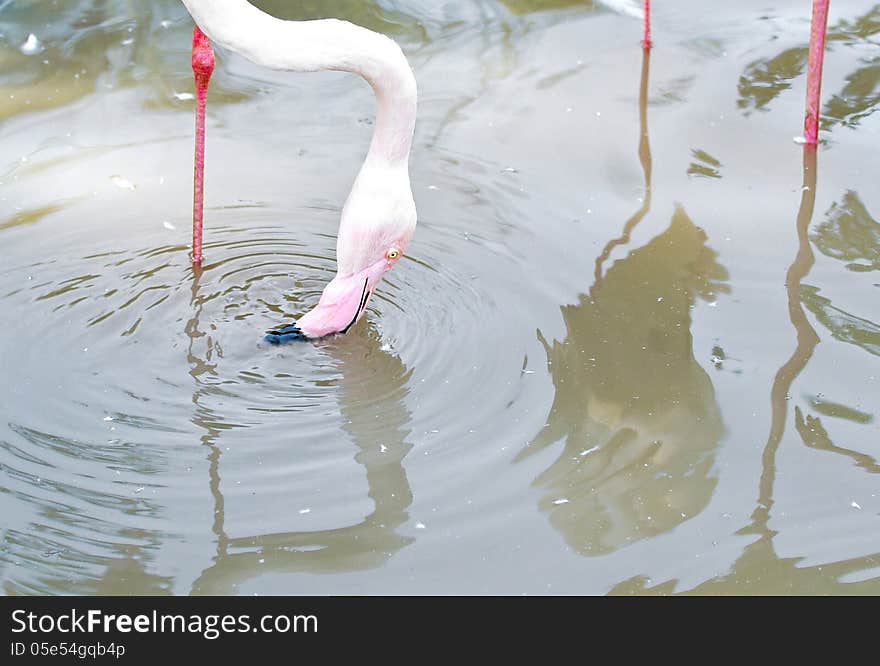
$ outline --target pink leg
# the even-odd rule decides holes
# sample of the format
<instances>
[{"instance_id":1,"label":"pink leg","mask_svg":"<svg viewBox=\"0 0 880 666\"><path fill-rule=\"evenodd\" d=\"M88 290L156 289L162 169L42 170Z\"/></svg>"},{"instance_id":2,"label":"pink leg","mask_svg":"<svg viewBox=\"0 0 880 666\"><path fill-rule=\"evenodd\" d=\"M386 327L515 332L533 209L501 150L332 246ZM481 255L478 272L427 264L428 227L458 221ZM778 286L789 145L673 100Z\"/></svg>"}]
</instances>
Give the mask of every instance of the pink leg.
<instances>
[{"instance_id":1,"label":"pink leg","mask_svg":"<svg viewBox=\"0 0 880 666\"><path fill-rule=\"evenodd\" d=\"M643 49L650 49L652 45L650 30L650 0L644 0L644 26L642 43Z\"/></svg>"},{"instance_id":2,"label":"pink leg","mask_svg":"<svg viewBox=\"0 0 880 666\"><path fill-rule=\"evenodd\" d=\"M192 54L192 67L194 72L196 93L196 117L194 171L193 235L193 249L192 260L195 265L201 265L202 259L203 193L204 189L204 158L206 98L209 81L214 68L215 60L210 41L197 25L193 31Z\"/></svg>"},{"instance_id":3,"label":"pink leg","mask_svg":"<svg viewBox=\"0 0 880 666\"><path fill-rule=\"evenodd\" d=\"M812 9L812 20L807 79L806 109L804 127L804 139L807 144L816 145L818 137L820 102L820 94L828 11L830 0L813 0Z\"/></svg>"}]
</instances>

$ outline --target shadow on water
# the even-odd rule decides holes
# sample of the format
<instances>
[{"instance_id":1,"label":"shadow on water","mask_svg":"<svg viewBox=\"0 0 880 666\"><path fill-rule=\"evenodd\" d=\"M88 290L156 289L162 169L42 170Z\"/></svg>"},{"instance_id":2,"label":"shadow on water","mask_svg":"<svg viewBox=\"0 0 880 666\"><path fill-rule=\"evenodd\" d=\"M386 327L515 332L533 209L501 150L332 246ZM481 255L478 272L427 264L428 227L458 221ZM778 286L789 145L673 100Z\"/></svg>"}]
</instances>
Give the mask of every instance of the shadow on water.
<instances>
[{"instance_id":1,"label":"shadow on water","mask_svg":"<svg viewBox=\"0 0 880 666\"><path fill-rule=\"evenodd\" d=\"M706 236L678 206L666 231L616 262L602 275L602 264L615 246L628 242L630 233L650 208L651 159L646 122L648 54L644 55L640 91L641 137L639 155L645 178L646 194L642 207L625 224L622 236L609 242L595 263L595 282L576 304L561 306L566 332L565 340L548 343L539 331L555 388L554 400L544 430L517 456L517 461L563 439L566 443L558 458L534 482L547 491L538 504L571 547L585 556L609 553L627 544L668 531L701 511L708 503L717 482L713 470L715 452L724 429L711 380L693 356L690 312L697 298L714 299L717 293L727 291L727 273L706 244Z\"/></svg>"},{"instance_id":2,"label":"shadow on water","mask_svg":"<svg viewBox=\"0 0 880 666\"><path fill-rule=\"evenodd\" d=\"M216 540L216 552L212 562L191 585L193 594L232 594L242 582L265 574L301 572L324 573L368 569L380 566L415 539L397 533L397 529L408 519L408 509L412 502L412 493L402 462L412 446L408 441L410 414L403 404L409 372L399 358L383 350L380 341L369 335L350 335L338 344L331 342L320 347L335 360L340 373L336 383L343 426L359 449L354 458L365 470L369 496L375 509L359 523L335 529L287 532L231 537L225 530L226 508L222 485L221 450L218 442L223 430L232 427L206 403L207 394L219 390L201 379L213 371L214 346L210 334L202 330L199 322L202 304L199 294L200 270L194 274L191 303L195 313L185 327L190 341L188 357L195 386L193 424L205 431L200 440L206 448L209 465L209 486L214 506L212 530ZM387 377L394 385L377 399L373 392L375 387L367 377Z\"/></svg>"}]
</instances>

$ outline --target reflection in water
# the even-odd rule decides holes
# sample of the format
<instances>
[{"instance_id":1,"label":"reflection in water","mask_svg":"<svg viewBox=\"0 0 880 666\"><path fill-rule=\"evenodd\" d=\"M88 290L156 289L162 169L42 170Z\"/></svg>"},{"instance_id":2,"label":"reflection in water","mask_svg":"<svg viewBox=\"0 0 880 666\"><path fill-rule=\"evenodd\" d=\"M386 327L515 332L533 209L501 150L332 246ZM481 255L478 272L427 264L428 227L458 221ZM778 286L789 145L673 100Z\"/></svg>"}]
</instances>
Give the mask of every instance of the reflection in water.
<instances>
[{"instance_id":1,"label":"reflection in water","mask_svg":"<svg viewBox=\"0 0 880 666\"><path fill-rule=\"evenodd\" d=\"M127 20L106 4L82 0L73 0L52 8L53 20L47 21L35 13L28 3L12 3L0 12L0 32L5 38L0 45L0 83L7 92L0 100L0 120L19 113L59 107L93 92L96 86L96 73L110 70L123 52L132 53L133 41L123 46L122 41L142 37L152 22ZM40 47L34 51L22 51L19 47L31 33L38 35ZM111 42L116 48L108 48Z\"/></svg>"},{"instance_id":2,"label":"reflection in water","mask_svg":"<svg viewBox=\"0 0 880 666\"><path fill-rule=\"evenodd\" d=\"M720 170L722 166L721 162L710 154L703 150L697 149L693 149L692 154L695 159L690 165L687 171L688 175L693 177L710 178L721 178Z\"/></svg>"},{"instance_id":3,"label":"reflection in water","mask_svg":"<svg viewBox=\"0 0 880 666\"><path fill-rule=\"evenodd\" d=\"M848 270L861 273L880 270L880 223L874 220L856 192L847 190L840 202L832 205L823 223L819 225L811 238L818 249L827 256L843 262ZM799 295L802 303L831 334L836 339L856 346L874 355L880 356L880 324L850 313L833 305L831 300L821 295L818 287L804 284Z\"/></svg>"},{"instance_id":4,"label":"reflection in water","mask_svg":"<svg viewBox=\"0 0 880 666\"><path fill-rule=\"evenodd\" d=\"M808 58L808 47L789 48L772 58L759 60L748 65L738 83L739 98L737 106L747 114L753 109L763 110L784 91L790 88L792 80L803 74Z\"/></svg>"},{"instance_id":5,"label":"reflection in water","mask_svg":"<svg viewBox=\"0 0 880 666\"><path fill-rule=\"evenodd\" d=\"M614 265L577 304L561 307L568 334L563 342L544 343L556 394L546 427L522 454L538 450L564 437L566 446L555 463L535 481L548 490L540 504L572 547L585 554L607 553L629 542L663 533L700 512L707 504L717 482L712 472L715 450L724 430L710 379L693 355L690 310L698 296L709 300L725 289L726 272L706 244L706 236L678 207L667 230Z\"/></svg>"},{"instance_id":6,"label":"reflection in water","mask_svg":"<svg viewBox=\"0 0 880 666\"><path fill-rule=\"evenodd\" d=\"M204 302L199 293L200 281L205 269L198 266L192 266L193 276L190 305L194 312L193 317L186 323L186 333L189 339L189 345L187 349L187 361L190 365L190 375L196 383L197 388L192 398L194 407L193 424L205 431L201 438L201 443L208 448L209 484L214 506L212 530L217 540L217 552L226 552L229 540L225 533L223 521L225 501L220 488L220 449L217 442L224 425L207 404L205 397L217 389L200 378L209 376L216 368L214 361L215 348L211 336L198 328Z\"/></svg>"},{"instance_id":7,"label":"reflection in water","mask_svg":"<svg viewBox=\"0 0 880 666\"><path fill-rule=\"evenodd\" d=\"M876 111L880 102L880 55L866 56L861 59L862 66L846 77L846 83L840 92L831 96L826 104L825 113L826 130L838 124L851 127L857 126L859 122ZM848 45L857 45L870 48L876 47L876 38L880 33L880 4L876 4L868 13L850 22L844 18L829 35L829 44L836 42Z\"/></svg>"},{"instance_id":8,"label":"reflection in water","mask_svg":"<svg viewBox=\"0 0 880 666\"><path fill-rule=\"evenodd\" d=\"M650 50L643 49L642 64L639 92L639 119L640 137L638 151L639 159L644 175L644 193L642 205L625 224L621 236L608 242L596 259L594 276L596 284L602 279L602 266L616 246L628 243L633 230L650 210L652 190L651 184L652 170L652 162L647 121L647 107L650 57Z\"/></svg>"},{"instance_id":9,"label":"reflection in water","mask_svg":"<svg viewBox=\"0 0 880 666\"><path fill-rule=\"evenodd\" d=\"M856 192L847 191L839 203L835 203L826 215L826 219L811 237L818 250L827 256L843 262L848 270L861 273L880 270L880 224L872 217ZM880 325L870 320L853 314L833 305L831 299L821 295L818 287L803 284L800 294L801 302L831 334L834 339L854 345L876 356L880 356Z\"/></svg>"},{"instance_id":10,"label":"reflection in water","mask_svg":"<svg viewBox=\"0 0 880 666\"><path fill-rule=\"evenodd\" d=\"M796 349L776 374L771 390L771 429L762 456L762 472L759 483L758 504L752 515L752 523L741 530L740 534L758 534L758 539L746 547L727 574L702 583L689 592L698 595L722 593L734 589L739 594L790 594L797 591L813 594L840 593L840 584L846 575L858 573L876 566L877 554L843 560L816 567L798 567L799 557L779 558L772 543L776 532L769 526L776 478L776 455L785 430L789 392L794 381L806 366L820 340L801 307L802 282L814 264L814 256L808 234L816 197L816 147L804 145L803 150L803 188L796 224L798 251L786 274L789 317L797 336ZM817 418L803 415L799 408L795 408L795 426L805 446L842 454L852 458L861 467L872 473L880 471L876 462L869 456L835 446ZM673 593L676 582L671 581L649 588L649 580L642 576L637 576L614 587L611 594Z\"/></svg>"},{"instance_id":11,"label":"reflection in water","mask_svg":"<svg viewBox=\"0 0 880 666\"><path fill-rule=\"evenodd\" d=\"M594 9L597 3L581 0L500 0L501 4L508 8L513 14L520 15L543 11L573 8L580 10L587 8Z\"/></svg>"},{"instance_id":12,"label":"reflection in water","mask_svg":"<svg viewBox=\"0 0 880 666\"><path fill-rule=\"evenodd\" d=\"M627 241L630 232L648 210L648 196L642 208L625 224L623 237L610 242L596 264L594 286L574 304L561 307L566 329L566 339L549 344L539 332L556 392L545 428L518 456L518 460L562 439L566 442L557 460L534 481L547 490L539 504L572 548L583 554L604 554L636 540L666 532L705 508L717 483L712 471L715 449L724 431L710 378L693 357L690 311L698 297L714 300L716 293L726 290L727 273L706 244L706 237L679 206L667 230L602 273L601 264L614 245ZM642 72L642 140L639 151L647 187L650 183L650 155L644 122L647 53Z\"/></svg>"},{"instance_id":13,"label":"reflection in water","mask_svg":"<svg viewBox=\"0 0 880 666\"><path fill-rule=\"evenodd\" d=\"M292 4L289 0L252 0L251 4L276 17L287 20L310 20L328 18L346 20L374 31L397 38L424 39L426 27L418 18L425 15L418 12L417 8L399 8L375 2L353 2L349 0L300 0Z\"/></svg>"},{"instance_id":14,"label":"reflection in water","mask_svg":"<svg viewBox=\"0 0 880 666\"><path fill-rule=\"evenodd\" d=\"M880 101L880 56L868 59L865 65L847 76L846 83L840 92L833 95L828 101L825 108L826 122L826 130L838 124L850 127L855 127L864 119L875 112Z\"/></svg>"},{"instance_id":15,"label":"reflection in water","mask_svg":"<svg viewBox=\"0 0 880 666\"><path fill-rule=\"evenodd\" d=\"M0 171L3 216L0 222L0 367L11 380L0 384L0 588L6 594L294 591L386 590L411 574L422 591L442 593L485 575L488 551L521 553L495 562L482 590L521 592L524 566L540 570L547 589L595 592L644 570L696 584L736 563L727 575L697 592L880 592L871 482L878 478L876 370L880 345L876 303L879 231L870 142L878 113L828 149L837 166L824 184L838 202L810 227L817 265L800 286L800 306L825 344L792 386L819 384L793 411L774 463L790 458L799 478L774 481L772 515L756 534L736 535L755 509L760 457L746 444L768 442L768 385L796 342L777 360L771 347L753 344L743 363L772 369L763 389L752 391L763 373L713 374L719 404L746 418L725 418L730 448L715 445L722 426L708 381L689 351L700 340L761 330L776 285L758 265L773 261L781 279L796 250L783 244L730 256L753 297L705 319L686 313L714 259L687 265L708 253L705 240L681 210L673 215L651 189L673 178L688 205L720 213L694 216L713 240L730 232L729 203L747 200L756 215L787 220L776 142L744 140L742 117L705 129L720 107L737 103L737 81L750 62L802 44L805 23L791 22L788 37L768 23L743 30L735 19L760 4L707 14L689 0L668 27L676 72L652 96L653 146L646 133L648 61L642 63L639 154L646 193L605 230L570 223L583 213L584 189L559 166L573 135L590 144L598 211L629 194L619 133L638 132L617 84L638 37L631 23L572 0L304 0L254 0L274 12L333 13L393 35L413 57L426 93L417 173L427 217L418 254L373 305L406 363L383 353L368 322L341 341L270 353L259 346L260 321L297 311L326 284L338 211L327 205L354 175L336 167L342 153L358 151L370 120L361 90L328 73L326 85L264 71L221 53L215 101L236 99L214 115L223 170L212 266L195 276L186 260L186 165L191 117L190 20L179 1L82 0L4 3L0 0L1 115L8 156ZM830 36L844 110L829 98L825 118L865 118L877 93L871 68L878 12ZM552 372L512 381L523 351L536 345L526 312L552 316L564 304L546 346ZM746 95L767 93L765 130L782 124L773 86L785 85L796 56L774 61ZM405 525L417 468L420 478L438 481L431 503L437 517L423 532ZM674 174L651 173L658 128L688 138ZM535 501L507 502L544 469L534 491L549 535L524 543L520 526L535 515ZM590 257L572 262L552 251L552 238L569 237L575 227ZM538 436L530 447L544 451L509 470L509 444ZM242 177L265 164L266 146L275 150L273 175L241 191ZM558 260L519 288L523 264L542 256ZM600 562L581 553L610 551L653 531L663 537L619 550ZM33 56L18 49L32 31L46 50ZM63 332L47 344L34 344L33 328ZM697 519L677 525L666 498ZM745 249L754 225L745 225L729 245ZM489 401L467 393L478 375ZM131 191L107 180L115 173L138 186ZM732 527L717 516L721 510L743 517ZM431 457L406 453L419 440ZM783 516L784 491L796 504ZM643 567L642 546L655 558Z\"/></svg>"},{"instance_id":16,"label":"reflection in water","mask_svg":"<svg viewBox=\"0 0 880 666\"><path fill-rule=\"evenodd\" d=\"M808 228L813 215L816 193L816 148L805 145L803 149L803 179L802 194L796 224L798 251L786 275L789 317L797 336L797 345L792 355L776 374L771 390L771 428L762 458L762 473L759 485L758 506L752 516L752 523L744 532L761 534L761 540L772 540L773 535L768 526L773 500L773 490L776 472L775 457L784 433L787 416L787 403L793 381L802 371L812 356L819 339L802 309L800 299L801 283L814 264L814 256L808 236Z\"/></svg>"},{"instance_id":17,"label":"reflection in water","mask_svg":"<svg viewBox=\"0 0 880 666\"><path fill-rule=\"evenodd\" d=\"M792 85L792 81L803 74L807 64L808 49L805 45L786 49L774 57L759 59L747 65L738 83L738 106L746 115L753 110L767 110L769 104ZM838 125L855 127L865 118L875 112L880 104L880 56L874 55L860 59L861 66L846 77L846 83L841 91L829 97L821 117L822 130L829 130ZM862 45L869 54L874 46L874 39L880 32L880 4L873 7L864 15L851 22L844 19L827 30L827 42L829 50L837 43Z\"/></svg>"},{"instance_id":18,"label":"reflection in water","mask_svg":"<svg viewBox=\"0 0 880 666\"><path fill-rule=\"evenodd\" d=\"M872 321L855 315L833 305L831 300L820 295L818 288L805 284L802 289L801 296L803 303L814 315L817 319L831 334L837 340L854 345L876 356L880 356L880 325Z\"/></svg>"},{"instance_id":19,"label":"reflection in water","mask_svg":"<svg viewBox=\"0 0 880 666\"><path fill-rule=\"evenodd\" d=\"M827 256L845 262L848 270L862 272L875 270L880 271L880 224L871 215L857 193L853 191L847 191L839 203L834 203L826 215L826 220L819 225L810 237L818 250Z\"/></svg>"},{"instance_id":20,"label":"reflection in water","mask_svg":"<svg viewBox=\"0 0 880 666\"><path fill-rule=\"evenodd\" d=\"M873 219L857 192L847 190L839 203L834 203L810 237L817 249L825 255L842 262L847 270L860 273L880 270L880 223ZM880 326L869 320L856 316L833 305L830 299L820 295L818 286L800 285L799 300L829 332L834 339L854 345L874 355L880 356ZM824 450L849 457L860 467L871 473L877 473L880 469L874 458L867 454L835 445L823 425L820 417L807 414L795 408L795 425L804 444L811 448ZM810 406L820 413L862 424L871 423L873 415L845 406L814 398Z\"/></svg>"},{"instance_id":21,"label":"reflection in water","mask_svg":"<svg viewBox=\"0 0 880 666\"><path fill-rule=\"evenodd\" d=\"M92 594L101 595L112 595L120 593L120 582L124 582L125 594L154 596L168 594L172 588L173 580L172 576L165 576L149 571L148 567L152 564L149 556L152 550L160 548L160 541L147 530L130 529L119 532L120 542L115 547L113 557L104 559L108 566L102 576L94 581Z\"/></svg>"},{"instance_id":22,"label":"reflection in water","mask_svg":"<svg viewBox=\"0 0 880 666\"><path fill-rule=\"evenodd\" d=\"M880 473L880 465L872 456L836 445L831 439L823 425L820 418L804 414L799 407L795 407L795 426L805 446L813 449L826 451L846 456L855 461L856 465L871 473Z\"/></svg>"},{"instance_id":23,"label":"reflection in water","mask_svg":"<svg viewBox=\"0 0 880 666\"><path fill-rule=\"evenodd\" d=\"M814 254L807 234L815 205L817 179L816 150L815 146L803 146L803 190L797 220L798 251L786 275L789 317L797 336L797 345L790 358L777 372L771 391L771 430L762 457L762 473L759 485L758 505L752 515L752 523L740 532L744 534L759 534L758 540L748 546L735 564L731 576L699 586L697 592L709 592L715 584L722 584L730 577L735 577L745 593L770 593L789 592L797 589L820 593L834 589L837 582L843 575L871 568L875 555L850 559L817 567L797 567L798 558L778 558L772 541L776 533L769 525L771 515L776 474L776 455L784 433L787 416L789 393L793 382L806 366L813 354L819 338L806 316L801 303L804 291L801 284L814 264ZM877 472L876 462L868 456L835 446L827 435L819 420L809 416L805 418L800 409L795 408L795 427L806 446L846 455L869 472Z\"/></svg>"},{"instance_id":24,"label":"reflection in water","mask_svg":"<svg viewBox=\"0 0 880 666\"><path fill-rule=\"evenodd\" d=\"M192 295L193 317L186 326L190 344L188 356L195 384L193 423L205 431L201 441L208 449L210 491L214 499L213 531L216 539L216 553L212 563L192 585L192 592L198 594L232 594L242 581L268 573L349 571L377 567L414 539L395 532L407 519L412 493L401 461L413 446L408 442L410 415L402 403L410 373L397 357L383 350L378 339L352 333L338 344L328 343L321 348L336 360L339 371L338 388L343 427L360 449L354 459L365 468L369 496L376 508L359 523L336 529L277 533L231 537L225 531L225 501L222 488L221 455L218 439L222 431L231 427L207 405L206 396L221 389L209 385L201 377L213 372L215 349L210 335L200 329L199 320L203 303L199 295L200 270L195 270ZM374 380L377 376L393 383L393 389L378 391Z\"/></svg>"},{"instance_id":25,"label":"reflection in water","mask_svg":"<svg viewBox=\"0 0 880 666\"><path fill-rule=\"evenodd\" d=\"M144 107L182 107L192 104L185 94L192 90L189 51L192 22L179 0L133 3L120 0L66 0L52 4L50 21L33 8L33 3L13 3L4 5L0 14L0 82L5 94L0 97L0 120L45 109L57 109L95 93L137 86L142 94ZM315 18L319 16L334 16L348 19L387 34L423 40L425 35L415 16L375 4L342 0L301 3L294 9L288 3L265 0L253 3L283 18ZM212 82L212 104L240 101L252 97L259 89L259 83L239 76L232 84L222 75ZM23 52L19 47L32 32L39 38L40 50L35 53ZM222 57L218 64L222 69L227 64Z\"/></svg>"}]
</instances>

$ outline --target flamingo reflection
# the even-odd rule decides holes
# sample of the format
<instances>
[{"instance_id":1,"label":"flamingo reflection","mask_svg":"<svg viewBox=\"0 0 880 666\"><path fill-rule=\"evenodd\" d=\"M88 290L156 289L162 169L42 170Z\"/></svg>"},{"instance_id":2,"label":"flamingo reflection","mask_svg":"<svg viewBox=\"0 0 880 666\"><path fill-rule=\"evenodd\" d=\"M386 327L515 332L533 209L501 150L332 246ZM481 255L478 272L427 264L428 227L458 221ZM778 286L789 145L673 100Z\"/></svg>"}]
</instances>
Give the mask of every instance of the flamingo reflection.
<instances>
[{"instance_id":1,"label":"flamingo reflection","mask_svg":"<svg viewBox=\"0 0 880 666\"><path fill-rule=\"evenodd\" d=\"M786 429L790 391L793 383L808 364L820 339L805 313L802 304L802 282L810 272L815 260L808 233L816 199L817 169L816 146L805 145L803 149L803 188L796 221L798 250L786 274L786 285L789 319L796 333L796 348L775 375L770 394L771 422L769 433L762 454L757 503L749 524L739 534L755 534L758 538L744 549L727 574L705 582L688 592L695 594L719 594L733 589L738 594L789 594L794 590L809 590L813 594L838 594L842 577L876 567L877 553L827 563L820 566L798 566L800 557L779 557L774 544L775 531L770 526L777 472L776 457ZM836 446L831 440L818 419L805 414L797 406L794 410L795 427L805 446L846 455L868 472L877 473L880 469L873 457ZM616 586L611 592L617 594L672 593L677 581L668 581L649 588L646 577L637 576Z\"/></svg>"},{"instance_id":2,"label":"flamingo reflection","mask_svg":"<svg viewBox=\"0 0 880 666\"><path fill-rule=\"evenodd\" d=\"M212 529L216 540L216 552L211 563L192 584L192 592L198 594L230 594L244 581L269 573L290 572L329 572L362 570L379 566L415 539L397 533L397 529L408 519L412 493L402 461L413 446L408 442L410 414L403 404L409 372L398 357L382 350L380 341L370 334L347 336L342 344L322 347L335 361L339 369L338 388L343 427L358 448L354 458L364 469L373 511L356 524L331 529L231 536L225 530L226 509L222 485L220 435L228 425L208 406L206 398L216 389L201 379L202 375L212 372L214 348L210 335L201 330L199 322L202 304L198 291L201 271L196 268L192 291L193 317L187 325L190 347L191 374L195 382L193 423L205 431L201 441L208 448L209 486L214 506ZM378 394L368 377L387 377L393 385Z\"/></svg>"},{"instance_id":3,"label":"flamingo reflection","mask_svg":"<svg viewBox=\"0 0 880 666\"><path fill-rule=\"evenodd\" d=\"M641 137L639 151L646 189L642 207L625 223L622 235L608 243L596 262L593 286L574 303L560 308L567 332L563 340L549 343L539 331L556 392L544 430L517 456L519 460L563 439L564 447L557 459L534 482L546 491L538 504L572 548L584 555L606 554L634 541L668 531L705 508L717 483L713 469L715 450L724 431L711 380L693 356L690 312L697 298L710 299L727 290L727 273L706 243L706 236L679 206L665 231L603 272L603 264L614 247L629 242L630 233L650 209L651 157L647 131L647 90L649 50L644 51L640 88Z\"/></svg>"}]
</instances>

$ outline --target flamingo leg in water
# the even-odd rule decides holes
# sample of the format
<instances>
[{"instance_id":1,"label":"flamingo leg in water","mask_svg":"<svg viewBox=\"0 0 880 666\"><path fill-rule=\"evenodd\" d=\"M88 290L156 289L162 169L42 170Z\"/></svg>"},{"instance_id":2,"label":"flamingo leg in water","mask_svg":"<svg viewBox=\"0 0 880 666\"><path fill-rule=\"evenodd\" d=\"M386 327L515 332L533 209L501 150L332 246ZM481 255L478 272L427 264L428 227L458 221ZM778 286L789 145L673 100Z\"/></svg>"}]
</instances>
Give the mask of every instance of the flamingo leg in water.
<instances>
[{"instance_id":1,"label":"flamingo leg in water","mask_svg":"<svg viewBox=\"0 0 880 666\"><path fill-rule=\"evenodd\" d=\"M650 27L650 0L644 0L644 23L642 45L644 49L650 49L652 45Z\"/></svg>"},{"instance_id":2,"label":"flamingo leg in water","mask_svg":"<svg viewBox=\"0 0 880 666\"><path fill-rule=\"evenodd\" d=\"M820 94L828 12L830 0L813 0L812 7L812 19L807 80L806 108L804 126L804 139L806 144L815 145L818 139L820 100Z\"/></svg>"},{"instance_id":3,"label":"flamingo leg in water","mask_svg":"<svg viewBox=\"0 0 880 666\"><path fill-rule=\"evenodd\" d=\"M201 265L202 259L203 198L204 188L204 156L206 99L208 86L215 62L214 54L208 37L196 26L193 31L192 54L192 66L195 80L196 98L196 116L195 139L194 174L193 231L192 260L195 265Z\"/></svg>"}]
</instances>

